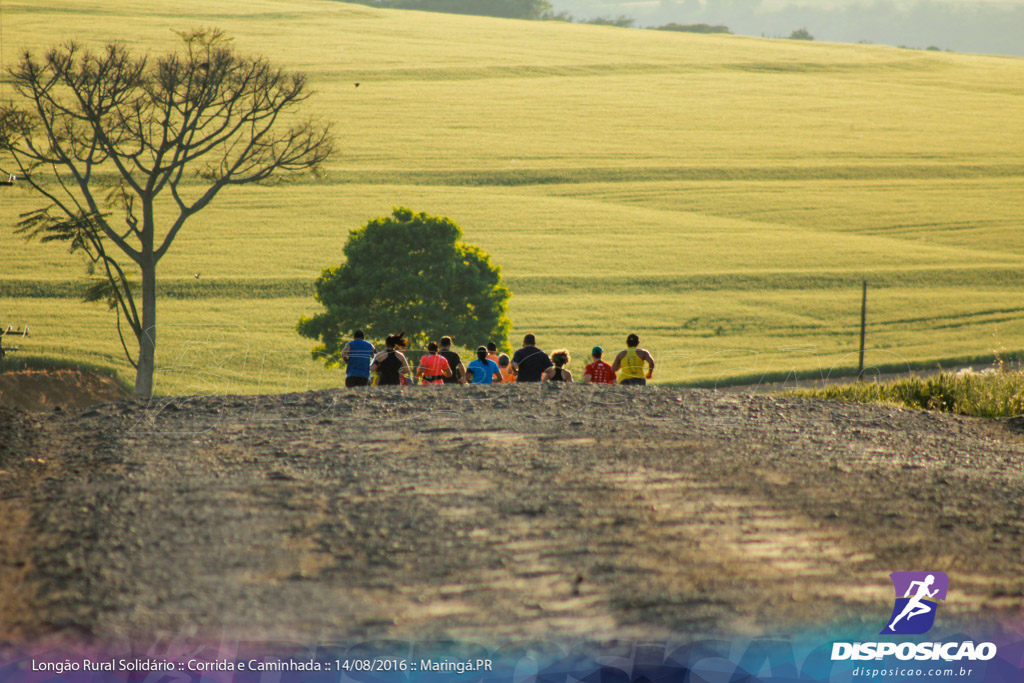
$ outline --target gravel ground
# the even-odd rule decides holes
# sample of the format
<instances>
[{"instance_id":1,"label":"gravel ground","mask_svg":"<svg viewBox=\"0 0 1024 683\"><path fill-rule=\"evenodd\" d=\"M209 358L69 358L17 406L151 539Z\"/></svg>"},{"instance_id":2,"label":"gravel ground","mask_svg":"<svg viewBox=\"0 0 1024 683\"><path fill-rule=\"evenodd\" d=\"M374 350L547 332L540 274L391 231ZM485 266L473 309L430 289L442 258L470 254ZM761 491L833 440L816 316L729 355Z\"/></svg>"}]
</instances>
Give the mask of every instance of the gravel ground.
<instances>
[{"instance_id":1,"label":"gravel ground","mask_svg":"<svg viewBox=\"0 0 1024 683\"><path fill-rule=\"evenodd\" d=\"M0 640L145 638L178 628L289 642L328 642L354 638L642 638L664 634L751 633L824 624L866 623L881 628L892 603L891 570L942 570L952 578L942 617L961 620L1024 615L1024 428L1018 423L814 400L651 388L546 385L343 390L272 396L215 396L104 404L88 410L35 414L0 408Z\"/></svg>"}]
</instances>

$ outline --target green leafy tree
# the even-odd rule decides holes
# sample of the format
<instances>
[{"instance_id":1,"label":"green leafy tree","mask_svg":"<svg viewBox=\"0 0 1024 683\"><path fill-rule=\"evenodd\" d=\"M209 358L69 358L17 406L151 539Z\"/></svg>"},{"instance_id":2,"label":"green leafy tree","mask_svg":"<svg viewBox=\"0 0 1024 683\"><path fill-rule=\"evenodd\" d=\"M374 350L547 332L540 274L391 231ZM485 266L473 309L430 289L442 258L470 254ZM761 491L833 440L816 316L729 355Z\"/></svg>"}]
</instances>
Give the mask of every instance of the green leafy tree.
<instances>
[{"instance_id":1,"label":"green leafy tree","mask_svg":"<svg viewBox=\"0 0 1024 683\"><path fill-rule=\"evenodd\" d=\"M579 23L608 26L614 26L624 28L630 28L634 26L635 20L625 15L621 15L617 17L596 17L588 20L584 20Z\"/></svg>"},{"instance_id":2,"label":"green leafy tree","mask_svg":"<svg viewBox=\"0 0 1024 683\"><path fill-rule=\"evenodd\" d=\"M322 342L312 350L313 359L323 359L329 368L339 363L342 348L356 329L362 329L368 338L379 338L405 329L414 345L421 346L446 334L473 347L489 340L506 349L511 323L507 315L507 302L512 293L503 285L500 270L480 248L461 243L462 230L449 219L396 207L391 216L373 219L361 228L351 231L343 250L346 260L342 265L325 268L315 283L315 298L327 310L311 317L301 316L296 329L300 335Z\"/></svg>"},{"instance_id":3,"label":"green leafy tree","mask_svg":"<svg viewBox=\"0 0 1024 683\"><path fill-rule=\"evenodd\" d=\"M286 73L263 58L238 55L219 29L181 32L182 50L157 57L135 56L121 43L110 43L96 53L70 41L38 57L27 50L9 75L20 102L0 103L0 173L15 172L45 204L25 217L18 229L28 237L68 242L71 250L87 254L90 273L100 272L99 282L88 291L87 300L106 300L118 315L118 330L126 355L136 369L135 394L144 397L152 394L157 332L157 266L188 221L212 202L224 188L317 169L332 153L333 139L328 126L294 118L297 109L310 95L304 75ZM125 321L137 343L134 358L120 326Z\"/></svg>"}]
</instances>

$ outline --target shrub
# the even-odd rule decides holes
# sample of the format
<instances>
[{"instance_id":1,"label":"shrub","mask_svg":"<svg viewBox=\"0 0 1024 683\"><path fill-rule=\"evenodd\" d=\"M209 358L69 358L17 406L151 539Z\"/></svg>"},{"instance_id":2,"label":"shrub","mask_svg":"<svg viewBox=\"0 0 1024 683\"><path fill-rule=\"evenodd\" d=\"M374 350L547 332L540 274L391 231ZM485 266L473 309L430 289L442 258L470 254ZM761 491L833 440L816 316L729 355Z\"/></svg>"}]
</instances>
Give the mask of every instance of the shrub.
<instances>
[{"instance_id":1,"label":"shrub","mask_svg":"<svg viewBox=\"0 0 1024 683\"><path fill-rule=\"evenodd\" d=\"M711 25L703 23L682 25L684 24L672 23L657 27L654 26L655 30L684 32L708 34L719 33L732 34L727 26L723 25Z\"/></svg>"},{"instance_id":2,"label":"shrub","mask_svg":"<svg viewBox=\"0 0 1024 683\"><path fill-rule=\"evenodd\" d=\"M1024 415L1024 371L1004 371L999 367L980 372L966 371L941 374L926 378L914 377L888 382L862 382L832 386L816 390L800 390L787 393L791 395L865 403L884 403L944 412L985 417L1007 417Z\"/></svg>"},{"instance_id":3,"label":"shrub","mask_svg":"<svg viewBox=\"0 0 1024 683\"><path fill-rule=\"evenodd\" d=\"M614 26L618 27L629 28L633 26L636 20L624 15L620 15L619 17L597 17L587 20L581 20L581 23L597 25Z\"/></svg>"}]
</instances>

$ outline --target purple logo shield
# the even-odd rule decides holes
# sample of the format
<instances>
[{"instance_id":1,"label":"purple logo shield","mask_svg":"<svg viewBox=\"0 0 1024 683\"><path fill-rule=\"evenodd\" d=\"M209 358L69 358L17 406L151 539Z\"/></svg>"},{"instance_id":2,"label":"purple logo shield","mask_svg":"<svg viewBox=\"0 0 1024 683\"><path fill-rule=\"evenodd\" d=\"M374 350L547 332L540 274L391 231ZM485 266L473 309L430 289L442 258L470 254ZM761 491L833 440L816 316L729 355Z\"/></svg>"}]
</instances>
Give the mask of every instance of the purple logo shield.
<instances>
[{"instance_id":1,"label":"purple logo shield","mask_svg":"<svg viewBox=\"0 0 1024 683\"><path fill-rule=\"evenodd\" d=\"M925 633L933 626L939 600L945 600L948 591L949 579L945 573L938 571L897 571L890 574L895 592L895 601L892 614L886 627L879 633L886 634L916 635Z\"/></svg>"}]
</instances>

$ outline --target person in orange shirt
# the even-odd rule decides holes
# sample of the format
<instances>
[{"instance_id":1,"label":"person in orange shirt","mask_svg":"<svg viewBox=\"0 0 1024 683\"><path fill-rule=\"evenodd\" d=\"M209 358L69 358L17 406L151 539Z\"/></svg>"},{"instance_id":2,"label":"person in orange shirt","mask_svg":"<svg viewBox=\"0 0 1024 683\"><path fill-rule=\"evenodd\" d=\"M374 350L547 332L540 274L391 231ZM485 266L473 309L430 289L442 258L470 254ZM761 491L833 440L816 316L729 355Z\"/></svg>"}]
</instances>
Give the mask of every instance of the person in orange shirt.
<instances>
[{"instance_id":1,"label":"person in orange shirt","mask_svg":"<svg viewBox=\"0 0 1024 683\"><path fill-rule=\"evenodd\" d=\"M500 357L497 352L497 348L496 343L492 341L487 343L487 350L488 352L487 359L493 361L497 364L499 363Z\"/></svg>"},{"instance_id":2,"label":"person in orange shirt","mask_svg":"<svg viewBox=\"0 0 1024 683\"><path fill-rule=\"evenodd\" d=\"M417 375L421 380L423 384L444 384L444 379L452 377L452 371L448 362L445 358L438 353L439 348L437 343L432 341L428 345L428 354L421 359L420 364L417 369Z\"/></svg>"},{"instance_id":3,"label":"person in orange shirt","mask_svg":"<svg viewBox=\"0 0 1024 683\"><path fill-rule=\"evenodd\" d=\"M509 383L517 381L515 375L512 373L510 365L511 361L510 357L506 354L502 353L498 358L498 363L502 378L502 383Z\"/></svg>"}]
</instances>

